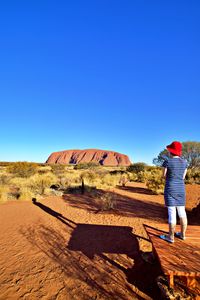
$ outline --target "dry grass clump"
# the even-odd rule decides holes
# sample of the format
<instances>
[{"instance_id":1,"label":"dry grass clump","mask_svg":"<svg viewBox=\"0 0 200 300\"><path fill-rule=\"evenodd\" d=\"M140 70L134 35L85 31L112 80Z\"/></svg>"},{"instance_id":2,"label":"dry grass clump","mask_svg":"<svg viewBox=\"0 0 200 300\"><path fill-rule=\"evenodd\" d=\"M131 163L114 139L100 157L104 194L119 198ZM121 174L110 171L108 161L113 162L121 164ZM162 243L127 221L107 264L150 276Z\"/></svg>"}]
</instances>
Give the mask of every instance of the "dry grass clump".
<instances>
[{"instance_id":1,"label":"dry grass clump","mask_svg":"<svg viewBox=\"0 0 200 300\"><path fill-rule=\"evenodd\" d=\"M18 200L26 201L30 200L35 197L35 194L28 188L30 187L21 187L19 191L19 195Z\"/></svg>"},{"instance_id":2,"label":"dry grass clump","mask_svg":"<svg viewBox=\"0 0 200 300\"><path fill-rule=\"evenodd\" d=\"M71 186L75 186L83 184L89 187L101 189L108 189L112 187L114 187L118 185L120 180L120 174L112 175L108 172L106 171L101 172L94 170L86 170L82 171L78 170L74 170L69 173L69 171L66 175L66 180L71 182ZM70 186L69 183L68 186Z\"/></svg>"},{"instance_id":3,"label":"dry grass clump","mask_svg":"<svg viewBox=\"0 0 200 300\"><path fill-rule=\"evenodd\" d=\"M11 199L28 200L39 196L53 194L60 196L64 192L70 188L77 189L82 192L83 190L89 193L93 193L95 189L103 189L108 190L118 185L121 179L121 184L125 184L129 180L129 176L126 175L124 171L118 169L113 171L103 167L90 165L88 169L82 168L71 169L64 165L41 165L33 163L23 162L17 162L13 163L10 163L3 166L0 175L0 186L2 186L1 199ZM110 196L109 195L107 200L101 200L106 203L105 206L109 207L108 200Z\"/></svg>"},{"instance_id":4,"label":"dry grass clump","mask_svg":"<svg viewBox=\"0 0 200 300\"><path fill-rule=\"evenodd\" d=\"M119 184L121 176L120 174L113 175L109 174L107 174L105 175L100 177L99 181L97 183L97 188L100 188L105 189L115 187Z\"/></svg>"},{"instance_id":5,"label":"dry grass clump","mask_svg":"<svg viewBox=\"0 0 200 300\"><path fill-rule=\"evenodd\" d=\"M100 209L100 210L105 211L109 211L114 209L116 204L116 200L114 198L113 194L108 192L103 193L105 194L100 195L100 196L96 201Z\"/></svg>"},{"instance_id":6,"label":"dry grass clump","mask_svg":"<svg viewBox=\"0 0 200 300\"><path fill-rule=\"evenodd\" d=\"M37 172L40 174L45 174L51 172L52 170L51 166L47 166L49 165L45 166L42 166L38 167Z\"/></svg>"},{"instance_id":7,"label":"dry grass clump","mask_svg":"<svg viewBox=\"0 0 200 300\"><path fill-rule=\"evenodd\" d=\"M57 183L57 179L56 176L51 173L47 173L49 174L45 174L39 175L41 174L36 174L28 178L23 178L17 177L19 178L12 178L11 183L14 187L19 189L19 200L29 199L50 193L50 191L49 187L52 185Z\"/></svg>"},{"instance_id":8,"label":"dry grass clump","mask_svg":"<svg viewBox=\"0 0 200 300\"><path fill-rule=\"evenodd\" d=\"M126 185L130 180L131 177L130 177L129 173L123 173L125 174L121 174L119 179L119 183L118 184L122 186L126 186Z\"/></svg>"},{"instance_id":9,"label":"dry grass clump","mask_svg":"<svg viewBox=\"0 0 200 300\"><path fill-rule=\"evenodd\" d=\"M60 196L64 192L71 190L76 190L82 193L86 191L89 193L93 193L95 189L99 189L107 191L119 185L125 186L128 181L137 181L146 183L147 187L156 194L163 193L164 185L161 168L155 167L149 167L141 163L133 165L129 172L124 169L110 169L99 166L91 166L87 169L81 168L70 169L65 166L67 165L38 165L33 163L21 162L16 163L12 163L6 166L3 166L4 170L2 168L0 175L0 186L5 187L5 189L2 188L2 199L5 199L7 194L7 198L18 199L20 200L29 199L43 195L55 194ZM102 207L112 208L112 201L110 201L110 195L107 195L101 199ZM192 178L196 183L199 179L199 171L190 170L188 174L188 180ZM16 190L16 193L9 193L9 188ZM53 185L55 189L53 191Z\"/></svg>"},{"instance_id":10,"label":"dry grass clump","mask_svg":"<svg viewBox=\"0 0 200 300\"><path fill-rule=\"evenodd\" d=\"M82 171L68 170L62 174L62 177L56 177L59 179L59 183L62 189L63 188L67 188L71 187L80 186L81 182L81 177Z\"/></svg>"},{"instance_id":11,"label":"dry grass clump","mask_svg":"<svg viewBox=\"0 0 200 300\"><path fill-rule=\"evenodd\" d=\"M56 183L57 183L57 179L55 175L51 173L47 173L49 174L44 174L42 175L36 174L31 177L29 182L28 185L28 186L33 193L37 195L43 195L45 194L45 190L51 186L52 185Z\"/></svg>"},{"instance_id":12,"label":"dry grass clump","mask_svg":"<svg viewBox=\"0 0 200 300\"><path fill-rule=\"evenodd\" d=\"M0 203L6 202L8 199L9 187L5 185L0 185Z\"/></svg>"},{"instance_id":13,"label":"dry grass clump","mask_svg":"<svg viewBox=\"0 0 200 300\"><path fill-rule=\"evenodd\" d=\"M31 176L37 172L38 165L36 163L22 162L16 162L9 164L7 168L7 172L13 174L14 176L26 178Z\"/></svg>"},{"instance_id":14,"label":"dry grass clump","mask_svg":"<svg viewBox=\"0 0 200 300\"><path fill-rule=\"evenodd\" d=\"M159 167L151 167L146 165L142 163L136 163L138 164L134 164L128 168L130 173L129 177L130 179L130 181L136 181L140 182L145 183L150 190L154 193L157 194L162 194L164 191L164 185L165 181L163 177L163 173L161 168Z\"/></svg>"},{"instance_id":15,"label":"dry grass clump","mask_svg":"<svg viewBox=\"0 0 200 300\"><path fill-rule=\"evenodd\" d=\"M9 175L5 173L6 174L1 174L0 177L0 185L8 185L11 178L11 176L9 176Z\"/></svg>"},{"instance_id":16,"label":"dry grass clump","mask_svg":"<svg viewBox=\"0 0 200 300\"><path fill-rule=\"evenodd\" d=\"M86 163L86 162L84 163L80 163L74 166L75 171L76 170L81 169L87 169L85 170L94 169L100 167L101 167L99 163L91 162Z\"/></svg>"},{"instance_id":17,"label":"dry grass clump","mask_svg":"<svg viewBox=\"0 0 200 300\"><path fill-rule=\"evenodd\" d=\"M66 169L66 165L62 164L54 164L50 165L52 173L56 175L61 174L59 173L64 173Z\"/></svg>"}]
</instances>

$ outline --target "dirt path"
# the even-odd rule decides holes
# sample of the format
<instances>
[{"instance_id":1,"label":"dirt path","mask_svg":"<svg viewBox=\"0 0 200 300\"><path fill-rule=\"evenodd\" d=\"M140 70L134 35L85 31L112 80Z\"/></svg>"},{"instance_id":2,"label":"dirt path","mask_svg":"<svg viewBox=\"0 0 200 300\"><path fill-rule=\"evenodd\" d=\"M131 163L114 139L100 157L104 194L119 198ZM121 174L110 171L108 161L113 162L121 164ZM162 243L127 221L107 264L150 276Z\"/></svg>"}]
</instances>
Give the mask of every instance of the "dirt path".
<instances>
[{"instance_id":1,"label":"dirt path","mask_svg":"<svg viewBox=\"0 0 200 300\"><path fill-rule=\"evenodd\" d=\"M124 189L114 189L113 194L116 201L116 210L112 213L99 213L94 197L75 195L66 195L64 199L56 197L49 197L35 204L28 202L8 202L0 206L0 300L35 299L59 299L63 300L116 299L124 300L135 299L159 299L159 292L155 283L155 279L161 271L158 264L151 265L141 258L142 251L151 251L151 245L146 239L147 237L143 227L143 223L152 225L167 222L166 211L163 206L163 197L153 195L141 184L135 183ZM196 203L196 196L190 200L190 207Z\"/></svg>"}]
</instances>

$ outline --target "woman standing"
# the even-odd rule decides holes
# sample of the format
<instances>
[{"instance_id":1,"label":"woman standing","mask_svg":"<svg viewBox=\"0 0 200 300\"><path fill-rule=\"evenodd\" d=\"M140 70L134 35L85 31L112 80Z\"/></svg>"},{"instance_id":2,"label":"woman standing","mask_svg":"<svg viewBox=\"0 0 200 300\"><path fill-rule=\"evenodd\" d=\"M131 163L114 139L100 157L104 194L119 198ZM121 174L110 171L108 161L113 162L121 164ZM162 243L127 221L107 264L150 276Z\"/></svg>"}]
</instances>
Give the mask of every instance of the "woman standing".
<instances>
[{"instance_id":1,"label":"woman standing","mask_svg":"<svg viewBox=\"0 0 200 300\"><path fill-rule=\"evenodd\" d=\"M169 233L168 235L161 235L160 238L166 240L167 242L174 243L174 235L184 240L187 226L187 218L185 208L185 185L184 181L187 170L187 163L185 159L181 158L182 149L182 145L179 141L175 141L166 147L170 154L170 157L164 161L163 166L164 167L163 176L166 178L164 194L165 205L168 209L168 213ZM181 232L175 232L176 222L176 209L180 218Z\"/></svg>"}]
</instances>

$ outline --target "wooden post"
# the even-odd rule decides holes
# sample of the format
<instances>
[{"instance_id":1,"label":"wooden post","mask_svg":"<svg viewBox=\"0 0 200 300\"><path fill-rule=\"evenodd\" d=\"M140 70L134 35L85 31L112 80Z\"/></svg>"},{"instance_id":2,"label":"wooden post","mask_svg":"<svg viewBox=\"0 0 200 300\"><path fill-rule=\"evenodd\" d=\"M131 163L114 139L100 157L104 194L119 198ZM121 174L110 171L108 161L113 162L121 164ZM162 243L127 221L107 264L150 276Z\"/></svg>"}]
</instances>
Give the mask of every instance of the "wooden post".
<instances>
[{"instance_id":1,"label":"wooden post","mask_svg":"<svg viewBox=\"0 0 200 300\"><path fill-rule=\"evenodd\" d=\"M82 176L81 181L81 194L83 195L85 191L85 188L84 179Z\"/></svg>"},{"instance_id":2,"label":"wooden post","mask_svg":"<svg viewBox=\"0 0 200 300\"><path fill-rule=\"evenodd\" d=\"M174 287L174 278L173 274L171 274L167 276L168 278L169 287L172 288Z\"/></svg>"},{"instance_id":3,"label":"wooden post","mask_svg":"<svg viewBox=\"0 0 200 300\"><path fill-rule=\"evenodd\" d=\"M195 277L187 276L183 276L182 278L185 283L187 287L190 287L193 288L191 287L195 288L196 286L196 278Z\"/></svg>"}]
</instances>

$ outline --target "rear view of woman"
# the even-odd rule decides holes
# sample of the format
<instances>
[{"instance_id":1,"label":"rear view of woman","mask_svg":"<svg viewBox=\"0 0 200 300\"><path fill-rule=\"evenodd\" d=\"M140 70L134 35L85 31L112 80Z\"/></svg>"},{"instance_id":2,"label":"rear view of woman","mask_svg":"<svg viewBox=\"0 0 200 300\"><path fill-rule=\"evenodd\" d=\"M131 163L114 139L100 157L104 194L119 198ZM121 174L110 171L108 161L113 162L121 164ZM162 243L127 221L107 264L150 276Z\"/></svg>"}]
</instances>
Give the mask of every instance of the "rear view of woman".
<instances>
[{"instance_id":1,"label":"rear view of woman","mask_svg":"<svg viewBox=\"0 0 200 300\"><path fill-rule=\"evenodd\" d=\"M168 235L161 235L160 238L166 240L167 242L174 243L174 235L184 240L186 232L187 226L187 218L185 208L185 185L184 181L187 170L187 163L185 159L181 158L182 149L182 145L179 141L175 141L166 147L170 154L170 157L163 162L164 172L163 174L166 179L164 194L165 205L168 209L168 213L169 233ZM180 219L181 231L175 233L176 221L176 210Z\"/></svg>"}]
</instances>

